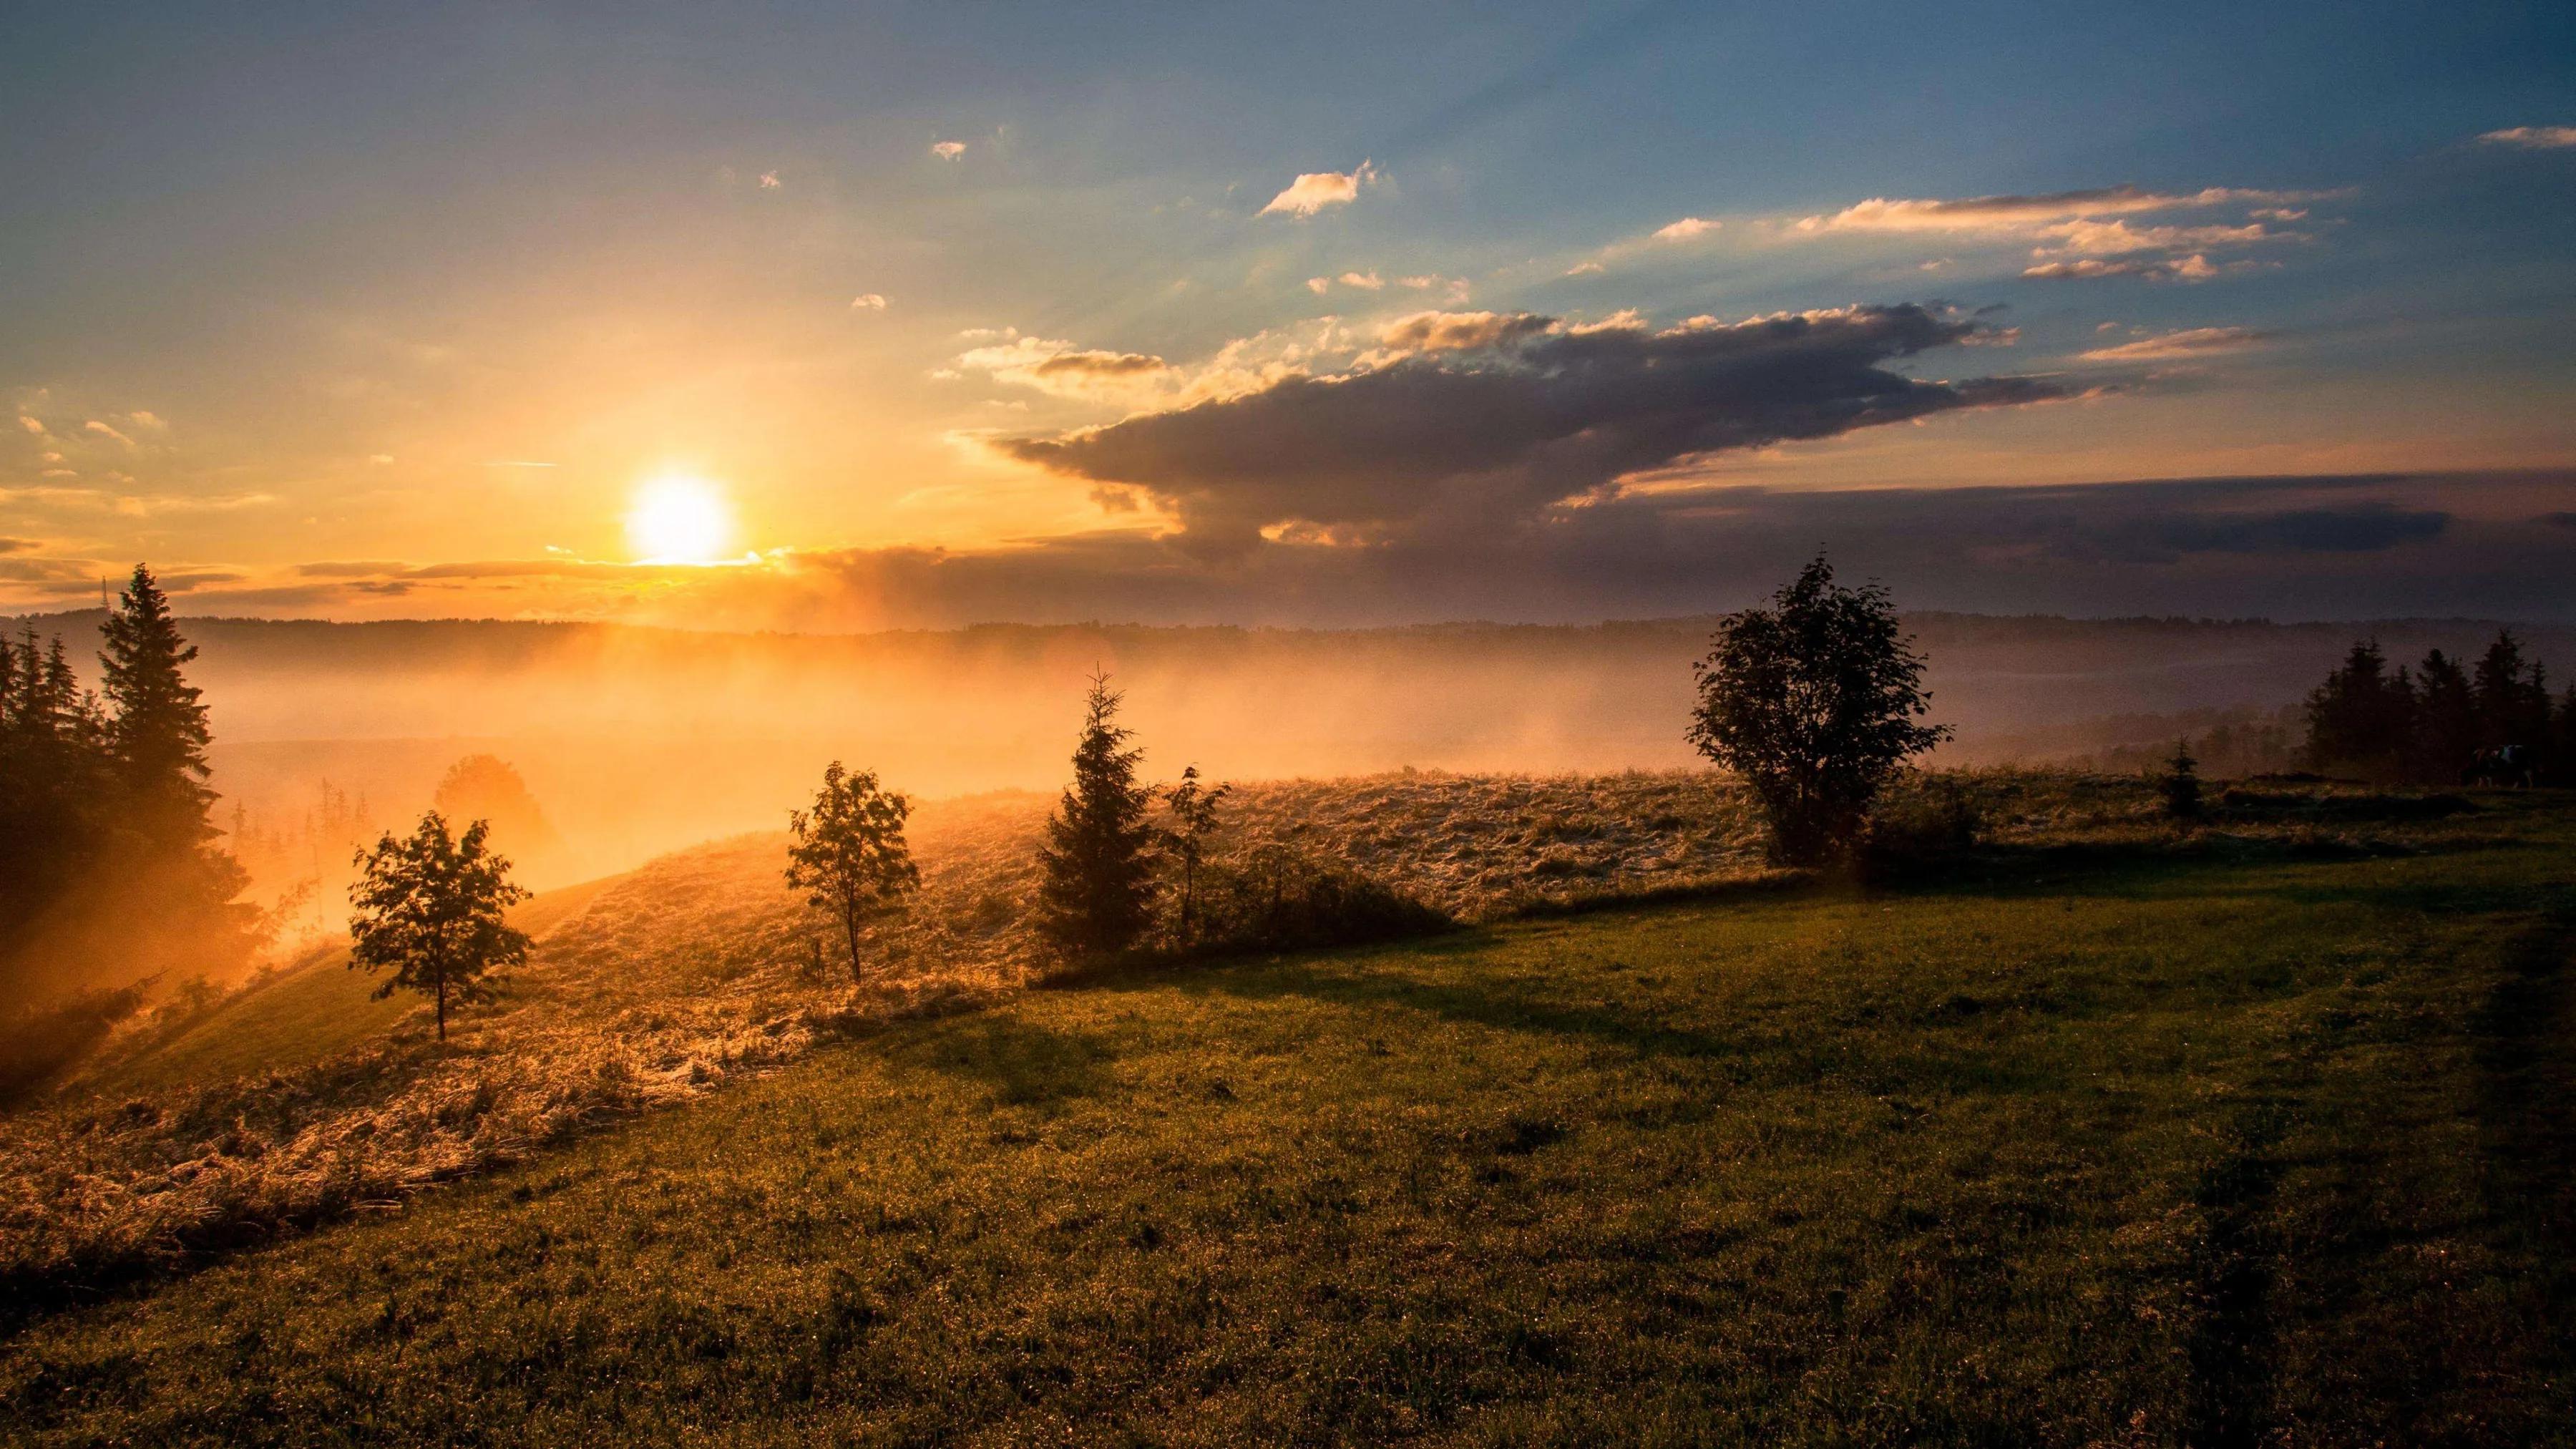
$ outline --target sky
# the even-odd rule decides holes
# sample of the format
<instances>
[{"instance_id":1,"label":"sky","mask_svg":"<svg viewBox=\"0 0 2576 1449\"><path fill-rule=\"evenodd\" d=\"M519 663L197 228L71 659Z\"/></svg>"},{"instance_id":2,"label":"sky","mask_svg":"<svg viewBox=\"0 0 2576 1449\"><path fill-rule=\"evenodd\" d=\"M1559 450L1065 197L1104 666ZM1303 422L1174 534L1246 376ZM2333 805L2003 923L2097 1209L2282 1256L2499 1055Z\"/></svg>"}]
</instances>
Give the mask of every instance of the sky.
<instances>
[{"instance_id":1,"label":"sky","mask_svg":"<svg viewBox=\"0 0 2576 1449\"><path fill-rule=\"evenodd\" d=\"M2018 613L2576 618L2576 13L2544 5L1718 6L435 5L58 5L12 15L0 91L0 611L94 604L100 579L149 560L196 615L562 617L807 631L1070 620L1316 624L1642 617L1740 607L1820 549L1918 607Z\"/></svg>"}]
</instances>

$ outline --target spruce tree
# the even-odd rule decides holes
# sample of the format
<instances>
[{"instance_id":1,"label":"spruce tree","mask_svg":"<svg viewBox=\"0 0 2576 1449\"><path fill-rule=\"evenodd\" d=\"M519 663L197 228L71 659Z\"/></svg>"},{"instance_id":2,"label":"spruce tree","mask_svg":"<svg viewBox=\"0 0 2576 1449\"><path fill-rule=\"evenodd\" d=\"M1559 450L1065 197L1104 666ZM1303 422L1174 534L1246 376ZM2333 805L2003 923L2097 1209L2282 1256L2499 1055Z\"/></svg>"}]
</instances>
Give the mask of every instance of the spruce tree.
<instances>
[{"instance_id":1,"label":"spruce tree","mask_svg":"<svg viewBox=\"0 0 2576 1449\"><path fill-rule=\"evenodd\" d=\"M101 629L107 646L102 654L104 692L111 709L108 743L126 788L137 803L169 818L152 824L194 842L212 834L204 813L213 796L203 783L210 772L204 753L212 739L200 690L188 683L181 671L199 652L180 635L166 598L146 565L137 564L116 608Z\"/></svg>"},{"instance_id":2,"label":"spruce tree","mask_svg":"<svg viewBox=\"0 0 2576 1449\"><path fill-rule=\"evenodd\" d=\"M1073 758L1074 779L1048 823L1037 917L1039 935L1065 960L1112 955L1132 947L1151 925L1155 891L1152 826L1145 817L1153 792L1135 778L1143 752L1125 745L1132 733L1114 722L1121 700L1102 674L1094 676L1086 701L1086 721Z\"/></svg>"}]
</instances>

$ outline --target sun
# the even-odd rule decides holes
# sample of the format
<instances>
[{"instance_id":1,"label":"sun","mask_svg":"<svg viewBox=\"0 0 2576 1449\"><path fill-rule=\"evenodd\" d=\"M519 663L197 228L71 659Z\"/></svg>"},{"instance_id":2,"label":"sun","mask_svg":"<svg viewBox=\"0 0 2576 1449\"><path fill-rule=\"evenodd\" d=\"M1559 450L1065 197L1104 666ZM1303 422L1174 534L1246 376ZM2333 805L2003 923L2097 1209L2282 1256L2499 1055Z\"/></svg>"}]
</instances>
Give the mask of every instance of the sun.
<instances>
[{"instance_id":1,"label":"sun","mask_svg":"<svg viewBox=\"0 0 2576 1449\"><path fill-rule=\"evenodd\" d=\"M733 519L721 487L709 480L684 474L666 474L643 483L634 494L626 522L631 545L642 562L706 562L726 556L733 536Z\"/></svg>"}]
</instances>

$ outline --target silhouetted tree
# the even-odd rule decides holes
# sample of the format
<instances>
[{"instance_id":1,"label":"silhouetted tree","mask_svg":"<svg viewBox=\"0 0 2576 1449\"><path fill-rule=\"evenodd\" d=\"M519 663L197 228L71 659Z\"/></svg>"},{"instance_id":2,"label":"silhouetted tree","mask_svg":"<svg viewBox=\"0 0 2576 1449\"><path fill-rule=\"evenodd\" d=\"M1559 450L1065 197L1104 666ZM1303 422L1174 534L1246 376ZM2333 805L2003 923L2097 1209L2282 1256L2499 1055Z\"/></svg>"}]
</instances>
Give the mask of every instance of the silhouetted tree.
<instances>
[{"instance_id":1,"label":"silhouetted tree","mask_svg":"<svg viewBox=\"0 0 2576 1449\"><path fill-rule=\"evenodd\" d=\"M1153 793L1135 779L1143 751L1125 747L1132 733L1114 723L1121 700L1102 674L1094 677L1086 699L1086 721L1073 758L1074 778L1048 822L1036 923L1040 936L1066 959L1112 954L1131 947L1151 925L1155 892L1153 846L1155 832L1145 815Z\"/></svg>"},{"instance_id":2,"label":"silhouetted tree","mask_svg":"<svg viewBox=\"0 0 2576 1449\"><path fill-rule=\"evenodd\" d=\"M355 855L361 879L351 888L351 969L391 968L395 974L371 994L379 1000L399 989L412 989L435 998L438 1038L444 1040L449 1003L469 1004L490 999L489 972L525 961L529 938L505 922L505 911L530 893L508 880L509 860L487 849L487 822L472 821L461 838L452 837L446 820L435 810L425 813L412 836L398 840L388 831L375 846Z\"/></svg>"},{"instance_id":3,"label":"silhouetted tree","mask_svg":"<svg viewBox=\"0 0 2576 1449\"><path fill-rule=\"evenodd\" d=\"M450 818L481 819L489 822L496 845L508 847L523 865L560 853L563 839L549 820L515 767L492 754L476 754L459 759L447 771L433 794L433 806Z\"/></svg>"},{"instance_id":4,"label":"silhouetted tree","mask_svg":"<svg viewBox=\"0 0 2576 1449\"><path fill-rule=\"evenodd\" d=\"M1207 840L1217 828L1219 807L1233 789L1228 783L1210 789L1203 786L1195 764L1185 767L1180 781L1164 793L1174 823L1164 834L1180 867L1181 889L1177 920L1177 937L1184 947L1194 940L1196 891L1199 868L1204 859Z\"/></svg>"},{"instance_id":5,"label":"silhouetted tree","mask_svg":"<svg viewBox=\"0 0 2576 1449\"><path fill-rule=\"evenodd\" d=\"M197 659L198 650L181 636L162 591L146 565L137 564L118 604L103 625L103 693L112 712L108 743L134 801L149 808L171 812L174 829L192 829L200 839L213 833L204 815L213 795L203 784L210 772L204 753L212 739L200 690L187 683L181 667Z\"/></svg>"},{"instance_id":6,"label":"silhouetted tree","mask_svg":"<svg viewBox=\"0 0 2576 1449\"><path fill-rule=\"evenodd\" d=\"M2473 685L2479 718L2480 746L2491 748L2513 745L2536 751L2545 746L2549 733L2550 705L2544 669L2525 662L2519 640L2507 629L2498 635L2475 665Z\"/></svg>"},{"instance_id":7,"label":"silhouetted tree","mask_svg":"<svg viewBox=\"0 0 2576 1449\"><path fill-rule=\"evenodd\" d=\"M2375 639L2356 642L2342 665L2310 695L2306 708L2308 729L2305 751L2309 767L2318 770L2347 770L2380 780L2400 776L2415 713L2413 693L2403 674L2391 675Z\"/></svg>"},{"instance_id":8,"label":"silhouetted tree","mask_svg":"<svg viewBox=\"0 0 2576 1449\"><path fill-rule=\"evenodd\" d=\"M1779 855L1794 862L1814 862L1843 851L1856 841L1872 800L1907 759L1948 737L1949 727L1921 724L1929 698L1919 683L1924 662L1910 648L1884 590L1873 584L1854 589L1837 586L1821 553L1764 608L1747 609L1720 621L1709 657L1695 667L1698 700L1688 737L1705 755L1743 776L1766 812Z\"/></svg>"},{"instance_id":9,"label":"silhouetted tree","mask_svg":"<svg viewBox=\"0 0 2576 1449\"><path fill-rule=\"evenodd\" d=\"M810 809L790 812L794 840L785 877L791 888L807 891L810 904L831 914L843 929L854 985L860 981L862 931L871 921L899 911L919 883L918 869L910 857L903 829L911 808L906 796L882 790L874 772L847 773L837 759L830 763Z\"/></svg>"},{"instance_id":10,"label":"silhouetted tree","mask_svg":"<svg viewBox=\"0 0 2576 1449\"><path fill-rule=\"evenodd\" d=\"M2426 783L2455 783L2481 744L2477 701L2469 679L2458 663L2436 648L2427 653L2418 670L2414 704L2413 730L2404 750L2410 779Z\"/></svg>"},{"instance_id":11,"label":"silhouetted tree","mask_svg":"<svg viewBox=\"0 0 2576 1449\"><path fill-rule=\"evenodd\" d=\"M2158 782L2166 814L2169 818L2186 821L2199 819L2202 813L2201 781L2197 773L2198 762L2191 754L2187 740L2178 740L2174 753L2167 762L2165 773Z\"/></svg>"}]
</instances>

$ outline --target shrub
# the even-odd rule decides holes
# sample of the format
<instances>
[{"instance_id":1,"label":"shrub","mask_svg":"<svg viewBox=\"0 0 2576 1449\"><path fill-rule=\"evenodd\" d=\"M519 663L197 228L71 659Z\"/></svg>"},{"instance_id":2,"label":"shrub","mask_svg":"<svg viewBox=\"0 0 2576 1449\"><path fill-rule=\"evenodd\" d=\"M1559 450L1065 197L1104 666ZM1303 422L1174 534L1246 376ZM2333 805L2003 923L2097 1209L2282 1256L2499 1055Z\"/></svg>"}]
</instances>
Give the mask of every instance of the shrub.
<instances>
[{"instance_id":1,"label":"shrub","mask_svg":"<svg viewBox=\"0 0 2576 1449\"><path fill-rule=\"evenodd\" d=\"M1870 866L1882 870L1918 869L1957 857L1973 848L1986 829L1984 810L1972 791L1953 775L1917 773L1882 795L1869 820L1864 858Z\"/></svg>"},{"instance_id":2,"label":"shrub","mask_svg":"<svg viewBox=\"0 0 2576 1449\"><path fill-rule=\"evenodd\" d=\"M1376 878L1276 844L1266 844L1202 865L1195 946L1208 951L1286 950L1366 943L1434 933L1454 926L1449 916Z\"/></svg>"}]
</instances>

